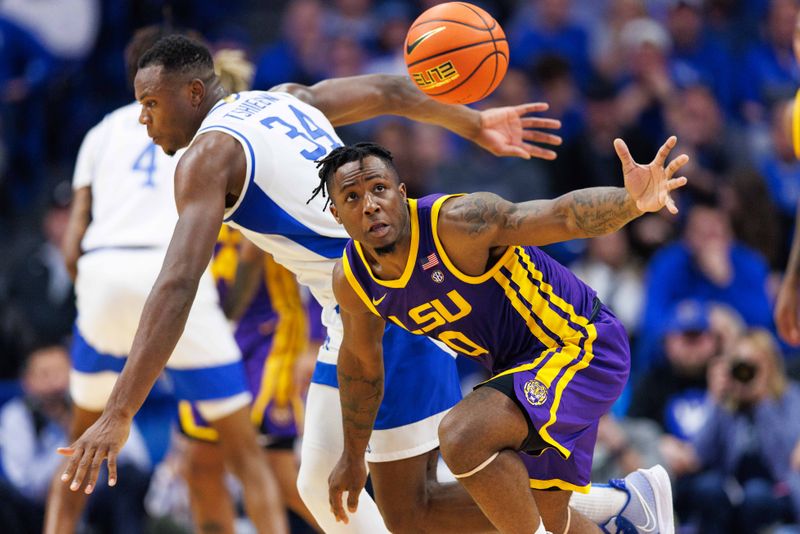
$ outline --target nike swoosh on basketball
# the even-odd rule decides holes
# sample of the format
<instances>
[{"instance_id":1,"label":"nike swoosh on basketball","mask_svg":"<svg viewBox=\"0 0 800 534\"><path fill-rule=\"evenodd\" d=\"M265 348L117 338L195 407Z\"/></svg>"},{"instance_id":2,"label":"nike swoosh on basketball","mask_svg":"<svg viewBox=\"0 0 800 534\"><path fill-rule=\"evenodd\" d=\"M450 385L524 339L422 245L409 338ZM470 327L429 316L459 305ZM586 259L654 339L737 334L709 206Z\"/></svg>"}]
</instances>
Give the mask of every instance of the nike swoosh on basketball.
<instances>
[{"instance_id":1,"label":"nike swoosh on basketball","mask_svg":"<svg viewBox=\"0 0 800 534\"><path fill-rule=\"evenodd\" d=\"M376 306L380 304L385 298L387 296L386 292L383 296L378 299L374 299L376 298L372 297L372 302L374 306Z\"/></svg>"},{"instance_id":2,"label":"nike swoosh on basketball","mask_svg":"<svg viewBox=\"0 0 800 534\"><path fill-rule=\"evenodd\" d=\"M416 47L420 45L423 41L436 34L446 29L446 26L442 26L433 29L423 34L411 43L407 45L406 52L410 55Z\"/></svg>"}]
</instances>

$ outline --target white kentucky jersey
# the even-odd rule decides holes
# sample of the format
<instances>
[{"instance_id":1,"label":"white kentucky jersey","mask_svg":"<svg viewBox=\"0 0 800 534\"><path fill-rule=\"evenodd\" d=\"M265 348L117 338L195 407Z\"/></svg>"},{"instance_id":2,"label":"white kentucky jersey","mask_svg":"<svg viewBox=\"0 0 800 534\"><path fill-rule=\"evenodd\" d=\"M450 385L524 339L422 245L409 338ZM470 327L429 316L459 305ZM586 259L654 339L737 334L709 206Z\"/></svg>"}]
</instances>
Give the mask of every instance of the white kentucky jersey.
<instances>
[{"instance_id":1,"label":"white kentucky jersey","mask_svg":"<svg viewBox=\"0 0 800 534\"><path fill-rule=\"evenodd\" d=\"M225 222L241 231L250 240L273 255L276 261L285 266L297 276L298 282L309 287L316 298L325 308L330 309L335 305L332 289L332 268L340 257L348 237L345 231L324 208L325 199L319 194L309 203L312 192L320 183L315 162L342 144L326 117L318 110L288 94L276 92L250 91L231 95L217 103L202 123L197 136L213 131L229 134L241 143L247 162L245 183L237 202L225 211Z\"/></svg>"},{"instance_id":2,"label":"white kentucky jersey","mask_svg":"<svg viewBox=\"0 0 800 534\"><path fill-rule=\"evenodd\" d=\"M92 219L82 241L83 252L106 248L167 248L178 216L174 200L174 172L179 156L168 156L148 137L145 126L138 122L140 105L134 102L109 114L86 135L78 155L73 181L73 188L92 187Z\"/></svg>"}]
</instances>

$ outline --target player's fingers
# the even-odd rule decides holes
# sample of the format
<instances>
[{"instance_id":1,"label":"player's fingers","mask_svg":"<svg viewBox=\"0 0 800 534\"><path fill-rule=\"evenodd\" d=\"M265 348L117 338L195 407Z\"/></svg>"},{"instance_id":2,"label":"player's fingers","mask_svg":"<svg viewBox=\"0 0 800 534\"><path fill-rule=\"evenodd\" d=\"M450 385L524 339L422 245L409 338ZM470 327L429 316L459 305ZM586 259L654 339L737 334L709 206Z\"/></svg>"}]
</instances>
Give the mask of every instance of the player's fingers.
<instances>
[{"instance_id":1,"label":"player's fingers","mask_svg":"<svg viewBox=\"0 0 800 534\"><path fill-rule=\"evenodd\" d=\"M515 106L517 113L521 115L532 113L545 111L549 109L549 104L545 102L536 102L532 103L528 103Z\"/></svg>"},{"instance_id":2,"label":"player's fingers","mask_svg":"<svg viewBox=\"0 0 800 534\"><path fill-rule=\"evenodd\" d=\"M678 209L674 201L670 195L667 195L665 204L670 213L674 215L678 213Z\"/></svg>"},{"instance_id":3,"label":"player's fingers","mask_svg":"<svg viewBox=\"0 0 800 534\"><path fill-rule=\"evenodd\" d=\"M77 468L70 487L71 491L76 491L79 489L83 482L94 458L95 450L93 447L85 450L78 463Z\"/></svg>"},{"instance_id":4,"label":"player's fingers","mask_svg":"<svg viewBox=\"0 0 800 534\"><path fill-rule=\"evenodd\" d=\"M69 460L66 465L61 477L62 482L66 482L70 481L73 477L77 469L77 466L83 454L83 449L80 447L73 446L68 448L72 451L71 456Z\"/></svg>"},{"instance_id":5,"label":"player's fingers","mask_svg":"<svg viewBox=\"0 0 800 534\"><path fill-rule=\"evenodd\" d=\"M663 166L671 150L677 142L677 136L670 136L658 151L653 161L653 163L659 166Z\"/></svg>"},{"instance_id":6,"label":"player's fingers","mask_svg":"<svg viewBox=\"0 0 800 534\"><path fill-rule=\"evenodd\" d=\"M358 505L360 490L355 488L350 488L349 492L348 490L347 503L348 511L351 513L356 513Z\"/></svg>"},{"instance_id":7,"label":"player's fingers","mask_svg":"<svg viewBox=\"0 0 800 534\"><path fill-rule=\"evenodd\" d=\"M117 455L116 451L109 450L107 459L108 473L108 485L112 487L116 485L117 481Z\"/></svg>"},{"instance_id":8,"label":"player's fingers","mask_svg":"<svg viewBox=\"0 0 800 534\"><path fill-rule=\"evenodd\" d=\"M562 139L560 136L534 130L524 130L522 135L523 141L542 143L557 146L562 145Z\"/></svg>"},{"instance_id":9,"label":"player's fingers","mask_svg":"<svg viewBox=\"0 0 800 534\"><path fill-rule=\"evenodd\" d=\"M557 155L554 151L547 149L542 148L535 145L527 144L527 151L530 157L548 160L556 160Z\"/></svg>"},{"instance_id":10,"label":"player's fingers","mask_svg":"<svg viewBox=\"0 0 800 534\"><path fill-rule=\"evenodd\" d=\"M616 153L622 164L624 172L628 170L636 165L625 142L620 138L616 138L613 143Z\"/></svg>"},{"instance_id":11,"label":"player's fingers","mask_svg":"<svg viewBox=\"0 0 800 534\"><path fill-rule=\"evenodd\" d=\"M681 154L670 162L665 171L667 178L671 178L677 171L689 161L689 156L685 154Z\"/></svg>"},{"instance_id":12,"label":"player's fingers","mask_svg":"<svg viewBox=\"0 0 800 534\"><path fill-rule=\"evenodd\" d=\"M336 487L331 487L329 491L329 502L331 511L337 521L348 521L342 505L343 489Z\"/></svg>"},{"instance_id":13,"label":"player's fingers","mask_svg":"<svg viewBox=\"0 0 800 534\"><path fill-rule=\"evenodd\" d=\"M667 190L672 191L686 185L688 181L687 178L682 176L677 178L673 179L667 181Z\"/></svg>"},{"instance_id":14,"label":"player's fingers","mask_svg":"<svg viewBox=\"0 0 800 534\"><path fill-rule=\"evenodd\" d=\"M58 447L56 451L59 454L65 456L71 456L75 453L75 449L71 447Z\"/></svg>"},{"instance_id":15,"label":"player's fingers","mask_svg":"<svg viewBox=\"0 0 800 534\"><path fill-rule=\"evenodd\" d=\"M561 129L561 122L556 119L537 117L525 117L521 119L521 124L524 129Z\"/></svg>"},{"instance_id":16,"label":"player's fingers","mask_svg":"<svg viewBox=\"0 0 800 534\"><path fill-rule=\"evenodd\" d=\"M494 148L490 151L496 156L509 157L518 157L524 159L530 159L530 155L527 149L523 146L517 146L510 144L506 144L499 148Z\"/></svg>"},{"instance_id":17,"label":"player's fingers","mask_svg":"<svg viewBox=\"0 0 800 534\"><path fill-rule=\"evenodd\" d=\"M91 494L96 485L97 478L104 459L107 453L106 449L100 447L96 452L90 465L86 481L86 485L84 491L87 495Z\"/></svg>"}]
</instances>

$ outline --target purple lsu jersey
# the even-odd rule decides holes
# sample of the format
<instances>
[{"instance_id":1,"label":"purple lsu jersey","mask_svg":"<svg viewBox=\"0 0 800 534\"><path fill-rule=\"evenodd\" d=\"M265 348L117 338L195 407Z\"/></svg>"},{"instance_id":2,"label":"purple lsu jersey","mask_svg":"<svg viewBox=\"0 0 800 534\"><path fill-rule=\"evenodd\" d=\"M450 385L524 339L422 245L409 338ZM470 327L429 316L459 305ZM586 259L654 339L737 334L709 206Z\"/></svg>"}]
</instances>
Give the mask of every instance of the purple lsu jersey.
<instances>
[{"instance_id":1,"label":"purple lsu jersey","mask_svg":"<svg viewBox=\"0 0 800 534\"><path fill-rule=\"evenodd\" d=\"M596 293L568 270L536 247L528 246L510 246L498 261L481 276L470 276L460 272L451 262L438 239L436 228L439 210L449 196L432 195L417 200L409 199L411 214L411 249L404 273L399 280L380 280L374 276L364 258L360 243L351 240L346 247L343 261L348 279L369 310L413 333L426 335L440 340L459 353L477 359L495 375L530 360L532 355L564 346L568 342L583 344L591 337L589 321Z\"/></svg>"},{"instance_id":2,"label":"purple lsu jersey","mask_svg":"<svg viewBox=\"0 0 800 534\"><path fill-rule=\"evenodd\" d=\"M410 199L411 239L409 256L402 276L394 281L375 278L357 241L347 243L342 261L347 280L370 311L413 333L438 339L460 354L476 359L493 373L492 381L504 376L512 380L513 392L521 408L547 446L533 456L520 452L529 474L531 489L558 488L586 493L590 486L591 463L599 418L608 411L621 392L629 374L630 359L627 335L614 314L599 302L594 291L564 267L534 246L510 246L484 274L469 277L452 264L438 237L437 222L440 209L451 196L432 195L418 200Z\"/></svg>"}]
</instances>

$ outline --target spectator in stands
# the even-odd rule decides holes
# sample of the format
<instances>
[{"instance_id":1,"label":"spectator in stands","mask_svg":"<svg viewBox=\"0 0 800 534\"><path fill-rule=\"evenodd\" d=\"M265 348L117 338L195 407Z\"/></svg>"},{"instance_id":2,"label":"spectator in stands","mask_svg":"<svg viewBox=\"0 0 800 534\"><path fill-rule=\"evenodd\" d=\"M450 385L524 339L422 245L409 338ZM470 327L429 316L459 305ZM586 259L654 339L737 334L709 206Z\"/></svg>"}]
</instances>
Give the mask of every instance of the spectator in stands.
<instances>
[{"instance_id":1,"label":"spectator in stands","mask_svg":"<svg viewBox=\"0 0 800 534\"><path fill-rule=\"evenodd\" d=\"M612 82L602 77L597 77L590 82L585 93L585 126L581 132L571 140L566 141L564 145L559 151L559 159L549 164L553 174L553 183L556 188L556 194L563 194L579 188L598 186L619 186L622 172L613 145L614 138L621 137L629 140L628 146L634 158L644 160L659 147L645 141L642 134L634 126L626 129L620 119L617 90Z\"/></svg>"},{"instance_id":2,"label":"spectator in stands","mask_svg":"<svg viewBox=\"0 0 800 534\"><path fill-rule=\"evenodd\" d=\"M607 3L605 17L598 19L593 19L592 34L591 39L592 43L590 48L595 69L601 76L611 79L619 79L625 67L623 47L621 40L621 32L624 26L630 21L647 16L644 0L612 0Z\"/></svg>"},{"instance_id":3,"label":"spectator in stands","mask_svg":"<svg viewBox=\"0 0 800 534\"><path fill-rule=\"evenodd\" d=\"M68 393L68 383L70 364L67 350L62 345L48 345L30 352L20 376L24 395L7 402L0 411L0 459L5 479L0 478L0 518L3 532L28 533L41 533L44 514L44 504L50 482L62 459L56 452L56 447L65 445L70 408ZM142 502L148 479L147 468L149 462L141 436L134 430L126 447L124 487L113 491L104 486L90 509L90 520L100 532L142 533L145 518Z\"/></svg>"},{"instance_id":4,"label":"spectator in stands","mask_svg":"<svg viewBox=\"0 0 800 534\"><path fill-rule=\"evenodd\" d=\"M544 54L558 55L567 60L572 75L581 87L585 86L591 73L588 42L588 31L574 21L571 0L529 0L523 3L506 28L510 48L513 52L510 59L512 66L525 69L531 69Z\"/></svg>"},{"instance_id":5,"label":"spectator in stands","mask_svg":"<svg viewBox=\"0 0 800 534\"><path fill-rule=\"evenodd\" d=\"M288 4L283 16L279 38L270 45L257 60L253 88L259 90L267 90L287 80L291 80L304 84L311 84L321 79L325 61L324 51L328 45L323 32L323 19L324 13L321 0L296 0Z\"/></svg>"},{"instance_id":6,"label":"spectator in stands","mask_svg":"<svg viewBox=\"0 0 800 534\"><path fill-rule=\"evenodd\" d=\"M772 325L771 310L766 288L768 273L767 263L759 254L738 242L733 236L729 217L718 205L715 199L697 196L686 217L683 239L659 250L651 260L646 278L645 314L643 319L636 363L643 367L656 358L663 320L677 303L686 298L694 298L704 302L717 302L728 304L740 314L749 326L768 326Z\"/></svg>"},{"instance_id":7,"label":"spectator in stands","mask_svg":"<svg viewBox=\"0 0 800 534\"><path fill-rule=\"evenodd\" d=\"M412 21L412 9L406 4L397 0L392 0L377 7L375 18L378 24L378 32L376 45L373 57L368 63L364 73L406 74L406 66L404 56L405 38Z\"/></svg>"},{"instance_id":8,"label":"spectator in stands","mask_svg":"<svg viewBox=\"0 0 800 534\"><path fill-rule=\"evenodd\" d=\"M578 134L584 127L584 121L580 91L576 84L568 61L560 55L550 54L544 54L536 61L531 70L534 83L537 91L536 100L549 103L548 116L560 120L562 125L560 134L564 142L568 142Z\"/></svg>"},{"instance_id":9,"label":"spectator in stands","mask_svg":"<svg viewBox=\"0 0 800 534\"><path fill-rule=\"evenodd\" d=\"M682 171L692 178L691 189L698 189L707 194L713 194L719 189L721 176L731 169L733 157L731 153L735 146L720 105L711 89L704 85L696 84L676 91L675 97L667 108L667 123L670 130L676 132L682 150L690 156L690 167Z\"/></svg>"},{"instance_id":10,"label":"spectator in stands","mask_svg":"<svg viewBox=\"0 0 800 534\"><path fill-rule=\"evenodd\" d=\"M675 96L674 73L670 71L669 56L672 46L671 39L662 25L652 19L642 18L628 22L623 28L621 34L621 41L623 48L623 60L627 68L623 71L621 80L614 80L623 85L618 98L617 112L619 121L626 128L636 126L647 141L654 145L665 135L664 113L666 108Z\"/></svg>"},{"instance_id":11,"label":"spectator in stands","mask_svg":"<svg viewBox=\"0 0 800 534\"><path fill-rule=\"evenodd\" d=\"M687 300L681 302L671 311L662 316L662 321L667 320L662 330L663 359L646 369L635 384L628 413L633 418L643 417L656 422L665 433L659 443L659 448L664 456L669 470L674 474L679 475L691 470L688 441L703 424L708 412L705 401L707 390L706 370L711 360L718 352L720 345L710 326L708 305L695 300Z\"/></svg>"},{"instance_id":12,"label":"spectator in stands","mask_svg":"<svg viewBox=\"0 0 800 534\"><path fill-rule=\"evenodd\" d=\"M709 389L713 405L705 423L692 439L698 468L704 472L691 480L688 498L692 517L699 522L699 531L704 534L754 533L775 523L794 523L800 520L800 419L796 416L800 409L800 385L787 380L780 351L772 335L764 329L754 329L742 336L731 353L716 359L709 369Z\"/></svg>"},{"instance_id":13,"label":"spectator in stands","mask_svg":"<svg viewBox=\"0 0 800 534\"><path fill-rule=\"evenodd\" d=\"M710 87L716 100L725 112L731 115L735 112L736 88L735 78L736 66L732 55L714 35L707 31L703 14L704 0L669 0L667 27L673 44L670 56L670 60L677 85L684 87L703 85Z\"/></svg>"},{"instance_id":14,"label":"spectator in stands","mask_svg":"<svg viewBox=\"0 0 800 534\"><path fill-rule=\"evenodd\" d=\"M8 295L10 305L18 312L23 324L23 328L31 332L36 344L62 342L71 332L75 316L74 295L72 283L65 266L61 249L62 242L69 214L71 195L69 184L63 183L54 188L42 226L43 239L32 247L26 247L20 251L9 272Z\"/></svg>"},{"instance_id":15,"label":"spectator in stands","mask_svg":"<svg viewBox=\"0 0 800 534\"><path fill-rule=\"evenodd\" d=\"M588 240L586 253L584 257L569 267L581 279L596 290L601 300L612 309L625 326L629 336L637 332L642 309L643 293L643 275L641 267L631 253L627 230L622 230Z\"/></svg>"},{"instance_id":16,"label":"spectator in stands","mask_svg":"<svg viewBox=\"0 0 800 534\"><path fill-rule=\"evenodd\" d=\"M40 43L31 33L0 15L0 131L8 158L6 175L8 186L5 196L9 202L10 213L19 213L30 206L45 178L44 157L45 100L44 96L48 79L52 72L53 60Z\"/></svg>"},{"instance_id":17,"label":"spectator in stands","mask_svg":"<svg viewBox=\"0 0 800 534\"><path fill-rule=\"evenodd\" d=\"M749 122L754 123L767 120L767 111L779 100L791 97L794 93L800 80L798 74L798 67L793 56L792 41L798 9L797 3L793 0L770 0L762 38L759 42L750 44L745 54L741 71L749 74L745 77L740 77L741 90L744 101L742 113Z\"/></svg>"}]
</instances>

